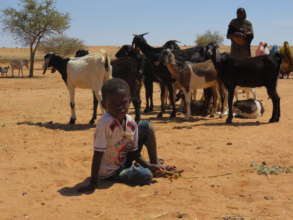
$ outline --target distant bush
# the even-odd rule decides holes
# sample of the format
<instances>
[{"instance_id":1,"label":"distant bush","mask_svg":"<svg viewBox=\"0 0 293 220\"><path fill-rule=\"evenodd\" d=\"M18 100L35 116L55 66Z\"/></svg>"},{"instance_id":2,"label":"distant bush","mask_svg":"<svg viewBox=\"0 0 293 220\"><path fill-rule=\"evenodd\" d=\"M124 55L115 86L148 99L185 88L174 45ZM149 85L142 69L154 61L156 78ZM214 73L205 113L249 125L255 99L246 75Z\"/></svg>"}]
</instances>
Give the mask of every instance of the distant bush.
<instances>
[{"instance_id":1,"label":"distant bush","mask_svg":"<svg viewBox=\"0 0 293 220\"><path fill-rule=\"evenodd\" d=\"M217 43L219 45L223 44L224 38L222 35L220 35L218 31L216 31L212 32L208 30L203 34L201 35L197 35L197 37L195 41L196 45L201 46L205 46L210 43L213 42Z\"/></svg>"},{"instance_id":2,"label":"distant bush","mask_svg":"<svg viewBox=\"0 0 293 220\"><path fill-rule=\"evenodd\" d=\"M59 37L55 37L42 41L40 44L40 50L44 52L45 53L53 52L61 56L66 56L74 54L78 49L81 49L85 47L84 43L80 40L76 38L72 38L64 36L57 36Z\"/></svg>"}]
</instances>

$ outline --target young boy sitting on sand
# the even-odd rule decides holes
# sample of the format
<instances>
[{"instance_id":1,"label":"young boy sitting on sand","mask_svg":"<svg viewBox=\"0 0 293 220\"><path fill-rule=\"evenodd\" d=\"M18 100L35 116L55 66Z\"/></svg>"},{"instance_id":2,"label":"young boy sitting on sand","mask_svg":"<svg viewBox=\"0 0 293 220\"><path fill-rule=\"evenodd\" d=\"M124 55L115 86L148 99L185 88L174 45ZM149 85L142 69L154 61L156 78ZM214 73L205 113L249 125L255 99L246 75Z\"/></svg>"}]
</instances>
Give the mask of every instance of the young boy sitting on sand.
<instances>
[{"instance_id":1,"label":"young boy sitting on sand","mask_svg":"<svg viewBox=\"0 0 293 220\"><path fill-rule=\"evenodd\" d=\"M102 88L102 105L106 112L98 122L96 128L94 142L94 152L92 162L90 184L79 189L80 192L93 192L96 188L98 184L98 179L108 180L122 182L129 184L140 185L149 184L154 174L164 172L165 168L159 165L157 155L154 131L149 121L142 121L137 125L130 115L127 114L130 102L130 91L127 83L119 78L115 78L105 82ZM143 159L140 154L143 145L146 145L150 161L149 163ZM133 165L132 161L136 161L139 165Z\"/></svg>"}]
</instances>

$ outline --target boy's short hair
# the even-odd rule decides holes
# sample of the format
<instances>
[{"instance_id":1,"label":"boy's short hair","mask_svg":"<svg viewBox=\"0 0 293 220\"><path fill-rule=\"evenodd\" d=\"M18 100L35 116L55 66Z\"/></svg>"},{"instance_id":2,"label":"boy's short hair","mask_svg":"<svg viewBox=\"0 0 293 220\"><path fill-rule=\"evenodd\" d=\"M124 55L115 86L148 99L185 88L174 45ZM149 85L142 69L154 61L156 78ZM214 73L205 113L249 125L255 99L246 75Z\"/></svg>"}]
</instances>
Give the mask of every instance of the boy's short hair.
<instances>
[{"instance_id":1,"label":"boy's short hair","mask_svg":"<svg viewBox=\"0 0 293 220\"><path fill-rule=\"evenodd\" d=\"M130 94L130 90L129 86L127 82L119 78L112 78L114 79L107 80L102 87L102 99L105 100L106 100L107 97L116 93L119 91L125 91L129 96Z\"/></svg>"}]
</instances>

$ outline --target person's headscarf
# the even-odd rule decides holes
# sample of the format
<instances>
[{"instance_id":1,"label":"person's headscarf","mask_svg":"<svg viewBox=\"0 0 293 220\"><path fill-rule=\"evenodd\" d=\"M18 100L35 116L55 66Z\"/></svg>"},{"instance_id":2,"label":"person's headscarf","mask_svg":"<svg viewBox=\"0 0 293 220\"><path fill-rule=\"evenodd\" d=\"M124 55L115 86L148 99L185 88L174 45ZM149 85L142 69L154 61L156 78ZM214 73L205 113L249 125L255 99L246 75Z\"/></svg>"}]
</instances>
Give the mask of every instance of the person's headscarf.
<instances>
[{"instance_id":1,"label":"person's headscarf","mask_svg":"<svg viewBox=\"0 0 293 220\"><path fill-rule=\"evenodd\" d=\"M293 65L292 58L292 54L288 41L285 41L283 45L284 46L280 48L280 52L281 54L284 58L284 59L288 61L290 65Z\"/></svg>"},{"instance_id":2,"label":"person's headscarf","mask_svg":"<svg viewBox=\"0 0 293 220\"><path fill-rule=\"evenodd\" d=\"M243 15L243 19L246 19L246 12L244 8L238 8L237 11L237 17L238 19L238 14L240 11Z\"/></svg>"},{"instance_id":3,"label":"person's headscarf","mask_svg":"<svg viewBox=\"0 0 293 220\"><path fill-rule=\"evenodd\" d=\"M277 45L273 45L270 51L270 55L271 54L278 52L278 46Z\"/></svg>"}]
</instances>

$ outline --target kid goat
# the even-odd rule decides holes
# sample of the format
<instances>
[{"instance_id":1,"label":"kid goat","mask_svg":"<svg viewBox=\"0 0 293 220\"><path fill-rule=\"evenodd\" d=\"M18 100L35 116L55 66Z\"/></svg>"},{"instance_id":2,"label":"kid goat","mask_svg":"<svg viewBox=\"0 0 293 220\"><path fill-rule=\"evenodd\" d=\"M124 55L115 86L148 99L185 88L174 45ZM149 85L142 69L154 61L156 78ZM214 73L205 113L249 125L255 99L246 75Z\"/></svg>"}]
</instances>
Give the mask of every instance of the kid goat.
<instances>
[{"instance_id":1,"label":"kid goat","mask_svg":"<svg viewBox=\"0 0 293 220\"><path fill-rule=\"evenodd\" d=\"M112 69L109 56L107 54L99 53L92 54L81 57L63 58L54 54L50 53L44 56L44 71L43 73L44 75L48 67L52 67L52 73L58 70L60 73L66 85L69 92L70 98L71 116L69 124L74 124L76 120L75 105L74 97L75 93L75 88L93 89L93 103L94 105L92 118L89 123L92 124L95 122L98 103L99 101L101 104L101 88L104 81L110 78L112 73Z\"/></svg>"},{"instance_id":2,"label":"kid goat","mask_svg":"<svg viewBox=\"0 0 293 220\"><path fill-rule=\"evenodd\" d=\"M276 53L271 55L267 55L248 58L241 60L234 58L227 54L220 54L217 46L210 47L208 52L210 55L219 77L226 87L228 91L228 101L229 113L227 118L226 123L231 124L233 117L232 107L234 92L236 86L249 87L256 87L265 86L269 96L272 100L273 106L273 110L272 115L269 122L278 122L280 115L280 99L276 90L279 71L282 58L280 54Z\"/></svg>"}]
</instances>

